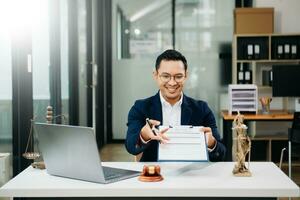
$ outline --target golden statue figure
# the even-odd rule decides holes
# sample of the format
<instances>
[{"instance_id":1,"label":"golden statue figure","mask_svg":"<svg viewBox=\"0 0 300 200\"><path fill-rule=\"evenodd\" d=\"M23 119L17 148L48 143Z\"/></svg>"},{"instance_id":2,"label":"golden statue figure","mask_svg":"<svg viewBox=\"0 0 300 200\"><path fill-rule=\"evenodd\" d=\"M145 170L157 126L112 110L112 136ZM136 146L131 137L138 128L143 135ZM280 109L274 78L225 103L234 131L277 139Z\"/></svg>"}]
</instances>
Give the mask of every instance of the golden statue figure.
<instances>
[{"instance_id":1,"label":"golden statue figure","mask_svg":"<svg viewBox=\"0 0 300 200\"><path fill-rule=\"evenodd\" d=\"M242 176L247 177L251 176L251 173L249 169L250 165L250 161L251 143L250 137L247 134L247 129L248 127L244 124L243 123L244 116L239 113L238 113L233 122L233 150L234 156L236 163L233 170L233 174L236 176ZM248 168L246 167L245 162L247 155L248 153Z\"/></svg>"}]
</instances>

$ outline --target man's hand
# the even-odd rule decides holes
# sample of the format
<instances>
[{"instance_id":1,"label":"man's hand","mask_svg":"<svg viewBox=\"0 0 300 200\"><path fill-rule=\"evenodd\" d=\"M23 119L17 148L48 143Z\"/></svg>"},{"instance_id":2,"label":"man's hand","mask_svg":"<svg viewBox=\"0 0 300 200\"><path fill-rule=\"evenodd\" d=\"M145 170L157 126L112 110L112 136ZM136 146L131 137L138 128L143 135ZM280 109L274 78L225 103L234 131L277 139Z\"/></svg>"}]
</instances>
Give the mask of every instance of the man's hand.
<instances>
[{"instance_id":1,"label":"man's hand","mask_svg":"<svg viewBox=\"0 0 300 200\"><path fill-rule=\"evenodd\" d=\"M206 138L208 148L212 149L212 147L213 149L216 143L216 140L213 135L212 132L211 128L209 127L204 127L201 129L204 133Z\"/></svg>"},{"instance_id":2,"label":"man's hand","mask_svg":"<svg viewBox=\"0 0 300 200\"><path fill-rule=\"evenodd\" d=\"M152 126L151 128L145 121L145 124L143 128L141 130L140 134L144 141L149 142L147 141L153 140L157 140L161 142L162 143L166 143L167 139L168 140L170 139L165 135L164 134L169 128L164 129L156 132L156 136L153 132L153 128L154 126L158 126L160 123L160 122L156 120L152 120L150 119L149 121Z\"/></svg>"}]
</instances>

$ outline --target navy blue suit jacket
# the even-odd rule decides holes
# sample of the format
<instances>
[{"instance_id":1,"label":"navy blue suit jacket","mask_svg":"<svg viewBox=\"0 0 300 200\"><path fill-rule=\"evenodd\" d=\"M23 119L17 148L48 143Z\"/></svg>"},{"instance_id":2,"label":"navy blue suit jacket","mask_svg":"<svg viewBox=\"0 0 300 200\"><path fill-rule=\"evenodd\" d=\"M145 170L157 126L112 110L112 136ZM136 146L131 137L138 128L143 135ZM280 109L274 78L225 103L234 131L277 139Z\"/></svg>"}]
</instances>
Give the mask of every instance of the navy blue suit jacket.
<instances>
[{"instance_id":1,"label":"navy blue suit jacket","mask_svg":"<svg viewBox=\"0 0 300 200\"><path fill-rule=\"evenodd\" d=\"M162 109L159 92L153 96L146 99L137 100L133 106L130 110L128 116L128 121L127 125L128 127L125 145L128 152L134 155L136 155L143 152L143 155L140 161L157 161L158 141L153 140L146 144L142 144L139 140L140 140L139 135L142 128L145 124L146 118L148 118L160 121L163 125L162 113ZM184 95L183 100L181 107L181 125L187 125L200 126L211 127L213 135L217 141L217 145L215 149L211 152L209 152L209 157L210 161L220 161L225 159L225 154L226 150L225 146L221 143L220 136L218 132L215 119L213 114L206 102L198 100L193 99Z\"/></svg>"}]
</instances>

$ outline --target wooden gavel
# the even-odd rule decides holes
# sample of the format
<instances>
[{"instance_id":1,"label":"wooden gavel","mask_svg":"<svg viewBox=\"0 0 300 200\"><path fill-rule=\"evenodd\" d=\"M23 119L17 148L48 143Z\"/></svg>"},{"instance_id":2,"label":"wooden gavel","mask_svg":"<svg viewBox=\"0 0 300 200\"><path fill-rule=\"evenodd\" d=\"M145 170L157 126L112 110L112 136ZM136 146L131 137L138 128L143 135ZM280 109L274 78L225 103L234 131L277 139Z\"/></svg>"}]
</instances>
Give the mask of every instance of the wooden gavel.
<instances>
[{"instance_id":1,"label":"wooden gavel","mask_svg":"<svg viewBox=\"0 0 300 200\"><path fill-rule=\"evenodd\" d=\"M156 165L144 165L142 174L145 176L159 176L161 171L160 166Z\"/></svg>"}]
</instances>

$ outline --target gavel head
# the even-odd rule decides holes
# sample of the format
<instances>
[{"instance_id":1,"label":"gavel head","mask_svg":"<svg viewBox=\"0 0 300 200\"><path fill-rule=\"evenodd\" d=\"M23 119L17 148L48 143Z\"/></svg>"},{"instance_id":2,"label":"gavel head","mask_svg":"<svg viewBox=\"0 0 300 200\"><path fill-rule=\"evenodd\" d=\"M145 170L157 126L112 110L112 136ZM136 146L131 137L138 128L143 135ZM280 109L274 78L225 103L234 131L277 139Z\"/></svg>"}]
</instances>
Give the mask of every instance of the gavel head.
<instances>
[{"instance_id":1,"label":"gavel head","mask_svg":"<svg viewBox=\"0 0 300 200\"><path fill-rule=\"evenodd\" d=\"M143 175L148 176L155 176L160 175L160 166L156 165L144 165L143 170Z\"/></svg>"}]
</instances>

